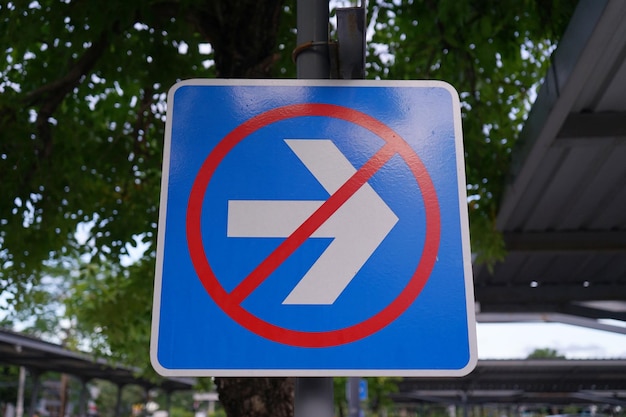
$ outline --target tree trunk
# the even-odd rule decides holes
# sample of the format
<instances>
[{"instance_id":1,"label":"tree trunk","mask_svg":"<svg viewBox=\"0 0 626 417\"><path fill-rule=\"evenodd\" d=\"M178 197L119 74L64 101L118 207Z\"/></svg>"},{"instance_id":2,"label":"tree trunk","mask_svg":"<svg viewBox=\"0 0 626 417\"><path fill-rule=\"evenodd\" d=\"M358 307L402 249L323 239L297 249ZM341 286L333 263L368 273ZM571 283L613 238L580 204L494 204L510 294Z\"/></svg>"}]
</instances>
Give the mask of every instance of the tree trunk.
<instances>
[{"instance_id":1,"label":"tree trunk","mask_svg":"<svg viewBox=\"0 0 626 417\"><path fill-rule=\"evenodd\" d=\"M224 0L205 3L201 9L194 10L189 18L212 45L214 49L215 65L217 76L221 78L270 78L272 66L276 60L277 40L280 13L282 9L283 0Z\"/></svg>"},{"instance_id":2,"label":"tree trunk","mask_svg":"<svg viewBox=\"0 0 626 417\"><path fill-rule=\"evenodd\" d=\"M212 44L214 51L216 70L218 77L233 78L270 78L272 66L277 58L275 53L278 28L278 21L283 4L283 0L224 0L226 1L207 2L202 10L196 10L192 19L198 28ZM216 378L215 382L220 397L220 401L229 417L292 417L294 413L294 378Z\"/></svg>"},{"instance_id":3,"label":"tree trunk","mask_svg":"<svg viewBox=\"0 0 626 417\"><path fill-rule=\"evenodd\" d=\"M221 403L229 417L293 417L294 391L294 378L216 378L215 382Z\"/></svg>"},{"instance_id":4,"label":"tree trunk","mask_svg":"<svg viewBox=\"0 0 626 417\"><path fill-rule=\"evenodd\" d=\"M192 11L188 18L210 43L214 47L215 65L218 77L231 78L270 78L272 66L277 58L275 54L279 15L282 9L283 0L224 0L201 3L202 7ZM216 378L215 382L220 399L228 417L293 417L294 387L294 378Z\"/></svg>"}]
</instances>

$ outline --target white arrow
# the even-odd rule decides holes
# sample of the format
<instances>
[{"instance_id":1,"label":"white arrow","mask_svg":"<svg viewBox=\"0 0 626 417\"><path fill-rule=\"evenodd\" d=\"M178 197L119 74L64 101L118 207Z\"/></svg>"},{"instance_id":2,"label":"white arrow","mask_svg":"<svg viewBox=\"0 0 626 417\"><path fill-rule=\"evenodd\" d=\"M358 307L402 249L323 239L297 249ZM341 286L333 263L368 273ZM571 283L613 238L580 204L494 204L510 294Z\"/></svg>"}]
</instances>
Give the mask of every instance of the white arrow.
<instances>
[{"instance_id":1,"label":"white arrow","mask_svg":"<svg viewBox=\"0 0 626 417\"><path fill-rule=\"evenodd\" d=\"M398 221L395 214L366 182L312 234L311 238L335 238L285 299L282 304L332 305ZM230 200L228 206L227 237L288 237L325 201ZM284 140L330 195L335 192L357 171L331 140L308 139Z\"/></svg>"}]
</instances>

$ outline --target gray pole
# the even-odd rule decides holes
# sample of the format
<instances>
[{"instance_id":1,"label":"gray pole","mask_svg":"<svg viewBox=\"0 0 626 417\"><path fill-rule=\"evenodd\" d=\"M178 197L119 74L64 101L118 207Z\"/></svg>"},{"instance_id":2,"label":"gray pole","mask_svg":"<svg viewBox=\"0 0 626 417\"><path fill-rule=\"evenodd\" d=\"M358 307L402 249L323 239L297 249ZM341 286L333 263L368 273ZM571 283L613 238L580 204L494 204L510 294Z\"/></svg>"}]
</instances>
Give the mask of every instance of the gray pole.
<instances>
[{"instance_id":1,"label":"gray pole","mask_svg":"<svg viewBox=\"0 0 626 417\"><path fill-rule=\"evenodd\" d=\"M328 43L329 7L328 0L297 0L297 42L296 57L297 79L326 79L330 77L330 63ZM333 379L329 377L298 377L296 380L294 410L295 417L334 417Z\"/></svg>"},{"instance_id":2,"label":"gray pole","mask_svg":"<svg viewBox=\"0 0 626 417\"><path fill-rule=\"evenodd\" d=\"M37 412L37 405L39 398L39 393L41 385L40 375L39 371L36 371L31 368L29 372L33 381L33 385L31 394L31 398L29 412L29 417L34 417Z\"/></svg>"},{"instance_id":3,"label":"gray pole","mask_svg":"<svg viewBox=\"0 0 626 417\"><path fill-rule=\"evenodd\" d=\"M297 0L297 53L296 57L297 79L326 79L330 77L330 63L328 42L329 40L329 5L328 0Z\"/></svg>"},{"instance_id":4,"label":"gray pole","mask_svg":"<svg viewBox=\"0 0 626 417\"><path fill-rule=\"evenodd\" d=\"M294 413L294 417L334 417L333 386L333 379L330 377L298 377L296 380L295 394Z\"/></svg>"},{"instance_id":5,"label":"gray pole","mask_svg":"<svg viewBox=\"0 0 626 417\"><path fill-rule=\"evenodd\" d=\"M122 392L124 385L122 384L118 384L117 387L117 392L116 403L114 411L114 417L121 417L122 411Z\"/></svg>"},{"instance_id":6,"label":"gray pole","mask_svg":"<svg viewBox=\"0 0 626 417\"><path fill-rule=\"evenodd\" d=\"M81 385L81 389L79 397L78 412L79 417L87 417L87 404L89 396L89 392L86 379L80 378Z\"/></svg>"},{"instance_id":7,"label":"gray pole","mask_svg":"<svg viewBox=\"0 0 626 417\"><path fill-rule=\"evenodd\" d=\"M16 417L24 417L24 395L25 389L26 373L26 369L24 366L20 366L19 370L18 389L16 405Z\"/></svg>"},{"instance_id":8,"label":"gray pole","mask_svg":"<svg viewBox=\"0 0 626 417\"><path fill-rule=\"evenodd\" d=\"M349 377L347 382L348 404L348 417L359 417L360 411L360 402L359 389L360 377Z\"/></svg>"}]
</instances>

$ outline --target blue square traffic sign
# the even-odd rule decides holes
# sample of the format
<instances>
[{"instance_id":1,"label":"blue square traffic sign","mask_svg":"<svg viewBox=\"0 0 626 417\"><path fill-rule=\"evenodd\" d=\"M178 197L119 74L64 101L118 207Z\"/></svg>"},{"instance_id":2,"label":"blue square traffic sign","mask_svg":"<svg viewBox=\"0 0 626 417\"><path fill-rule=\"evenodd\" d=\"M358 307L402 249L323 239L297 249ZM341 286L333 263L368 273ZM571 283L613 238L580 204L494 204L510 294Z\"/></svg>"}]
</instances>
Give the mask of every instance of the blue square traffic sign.
<instances>
[{"instance_id":1,"label":"blue square traffic sign","mask_svg":"<svg viewBox=\"0 0 626 417\"><path fill-rule=\"evenodd\" d=\"M152 364L159 373L170 376L247 376L268 375L327 376L461 376L472 370L477 360L474 309L459 99L455 90L446 83L433 81L384 82L380 81L190 80L175 85L169 92L164 153L151 350Z\"/></svg>"}]
</instances>

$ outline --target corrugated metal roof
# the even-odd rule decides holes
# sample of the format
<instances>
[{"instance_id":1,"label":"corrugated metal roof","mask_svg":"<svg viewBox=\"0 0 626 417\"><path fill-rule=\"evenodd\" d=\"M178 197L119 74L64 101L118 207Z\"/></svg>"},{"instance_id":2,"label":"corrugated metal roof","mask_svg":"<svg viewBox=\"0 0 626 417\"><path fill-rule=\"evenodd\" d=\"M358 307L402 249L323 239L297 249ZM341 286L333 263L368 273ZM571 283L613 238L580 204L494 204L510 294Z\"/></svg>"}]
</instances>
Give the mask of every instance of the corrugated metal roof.
<instances>
[{"instance_id":1,"label":"corrugated metal roof","mask_svg":"<svg viewBox=\"0 0 626 417\"><path fill-rule=\"evenodd\" d=\"M155 381L137 376L141 370L111 363L102 358L95 358L84 353L71 351L59 345L47 342L0 328L0 364L9 364L23 366L32 371L42 373L51 371L70 374L87 381L94 379L101 379L110 381L120 386L132 384L139 385L147 388L160 387L166 391L189 390L194 386L195 380L191 378L165 378Z\"/></svg>"},{"instance_id":2,"label":"corrugated metal roof","mask_svg":"<svg viewBox=\"0 0 626 417\"><path fill-rule=\"evenodd\" d=\"M399 393L392 395L396 402L437 402L447 404L483 404L496 403L519 404L579 404L588 403L626 406L626 381L623 376L626 372L626 360L574 360L552 359L535 359L531 360L480 360L475 370L470 374L461 378L404 378L399 384Z\"/></svg>"},{"instance_id":3,"label":"corrugated metal roof","mask_svg":"<svg viewBox=\"0 0 626 417\"><path fill-rule=\"evenodd\" d=\"M482 320L515 321L514 313L558 313L560 320L566 315L589 320L576 323L626 333L626 327L600 325L595 319L604 318L626 321L626 2L619 0L583 0L579 4L569 26L552 58L552 63L520 137L519 146L514 155L510 181L498 215L497 226L504 235L508 256L491 271L481 266L474 268L476 295ZM597 301L622 301L619 308L605 309Z\"/></svg>"}]
</instances>

